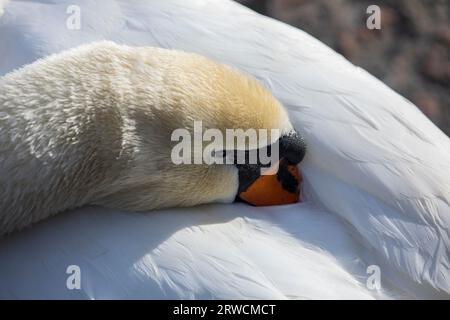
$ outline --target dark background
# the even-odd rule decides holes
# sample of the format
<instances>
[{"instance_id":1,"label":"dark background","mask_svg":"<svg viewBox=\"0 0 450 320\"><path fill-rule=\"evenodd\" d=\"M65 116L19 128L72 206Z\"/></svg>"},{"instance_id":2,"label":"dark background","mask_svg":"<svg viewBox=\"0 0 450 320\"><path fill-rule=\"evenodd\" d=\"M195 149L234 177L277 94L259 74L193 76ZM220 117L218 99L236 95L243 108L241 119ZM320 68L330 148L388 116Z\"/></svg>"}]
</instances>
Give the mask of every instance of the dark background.
<instances>
[{"instance_id":1,"label":"dark background","mask_svg":"<svg viewBox=\"0 0 450 320\"><path fill-rule=\"evenodd\" d=\"M258 12L302 29L328 45L343 55L353 63L365 69L413 102L443 131L450 137L450 0L375 0L371 1L361 0L241 0L240 2ZM381 30L369 30L366 26L366 21L369 16L366 12L368 5L378 5L381 10Z\"/></svg>"}]
</instances>

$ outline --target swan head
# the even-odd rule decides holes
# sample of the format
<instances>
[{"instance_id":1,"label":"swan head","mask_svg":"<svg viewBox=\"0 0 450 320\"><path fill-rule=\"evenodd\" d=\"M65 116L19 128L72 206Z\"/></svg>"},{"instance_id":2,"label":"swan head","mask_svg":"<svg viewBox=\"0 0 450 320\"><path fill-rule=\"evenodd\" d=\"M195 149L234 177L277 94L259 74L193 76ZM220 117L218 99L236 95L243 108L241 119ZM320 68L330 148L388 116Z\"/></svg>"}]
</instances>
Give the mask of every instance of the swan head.
<instances>
[{"instance_id":1,"label":"swan head","mask_svg":"<svg viewBox=\"0 0 450 320\"><path fill-rule=\"evenodd\" d=\"M286 112L278 101L254 79L231 68L198 55L158 48L121 46L109 41L84 45L46 58L0 78L0 104L8 116L2 118L3 140L8 152L1 153L5 185L3 191L6 216L0 216L0 235L18 229L65 210L91 204L134 211L146 211L159 208L191 206L205 203L243 201L256 205L278 204L295 202L298 198L299 175L296 166L304 156L305 148L300 135L294 130ZM22 139L10 140L17 135L20 131ZM23 114L16 110L26 110Z\"/></svg>"},{"instance_id":2,"label":"swan head","mask_svg":"<svg viewBox=\"0 0 450 320\"><path fill-rule=\"evenodd\" d=\"M171 50L152 48L142 54L133 73L136 80L133 91L137 93L124 112L127 124L124 129L126 138L122 143L131 153L122 175L98 197L96 203L106 206L135 210L148 210L158 208L188 206L208 203L242 201L255 205L279 204L297 202L299 195L299 183L301 178L296 167L305 154L305 144L299 133L295 131L284 108L258 81L231 68L198 55ZM264 164L260 158L263 150L266 156Z\"/></svg>"}]
</instances>

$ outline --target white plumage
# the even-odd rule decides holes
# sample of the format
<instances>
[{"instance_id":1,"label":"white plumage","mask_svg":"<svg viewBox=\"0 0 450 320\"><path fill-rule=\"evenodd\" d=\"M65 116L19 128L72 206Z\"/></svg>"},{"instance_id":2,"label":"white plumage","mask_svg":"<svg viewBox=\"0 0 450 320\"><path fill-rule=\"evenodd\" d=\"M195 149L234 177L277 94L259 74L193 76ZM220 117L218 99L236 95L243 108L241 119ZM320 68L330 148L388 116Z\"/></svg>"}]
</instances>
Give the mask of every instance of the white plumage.
<instances>
[{"instance_id":1,"label":"white plumage","mask_svg":"<svg viewBox=\"0 0 450 320\"><path fill-rule=\"evenodd\" d=\"M450 298L450 140L413 105L367 73L351 64L326 46L301 31L256 14L238 4L226 1L128 1L90 2L72 1L9 2L0 21L0 75L45 56L83 43L105 39L131 45L151 45L200 53L250 73L264 83L285 106L295 127L305 138L310 148L301 167L305 177L306 203L282 207L254 208L244 205L214 205L144 214L117 212L96 208L86 208L54 218L5 239L0 244L0 298L363 298ZM79 265L83 274L81 290L67 290L65 269L72 264ZM77 3L81 9L81 30L66 29L66 7ZM367 268L377 264L381 271L382 288L378 291L366 288Z\"/></svg>"}]
</instances>

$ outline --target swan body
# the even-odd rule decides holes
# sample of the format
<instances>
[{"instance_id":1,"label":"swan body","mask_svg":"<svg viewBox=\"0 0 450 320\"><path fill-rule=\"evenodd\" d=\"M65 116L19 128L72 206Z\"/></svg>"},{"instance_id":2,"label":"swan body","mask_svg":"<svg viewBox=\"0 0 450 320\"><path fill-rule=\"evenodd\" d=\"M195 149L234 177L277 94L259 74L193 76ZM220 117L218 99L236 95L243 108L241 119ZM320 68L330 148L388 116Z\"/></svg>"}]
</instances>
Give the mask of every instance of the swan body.
<instances>
[{"instance_id":1,"label":"swan body","mask_svg":"<svg viewBox=\"0 0 450 320\"><path fill-rule=\"evenodd\" d=\"M157 211L149 215L127 213L117 210L87 207L56 217L2 240L0 244L0 297L19 298L41 297L62 298L294 298L300 299L450 298L450 140L412 104L365 71L353 65L323 44L301 31L257 14L235 3L227 1L111 1L105 14L100 8L105 4L72 1L9 2L0 21L0 43L9 45L0 49L0 73L4 74L42 57L92 41L106 39L129 45L164 47L198 53L232 66L255 77L266 86L287 109L293 126L304 136L310 148L302 165L305 202L283 207L255 208L241 204L221 204ZM77 2L82 12L82 26L79 31L55 26L67 17L63 8ZM66 290L67 266L77 264L82 271L80 290ZM377 289L367 285L374 265L381 273L381 286ZM32 15L38 9L41 15Z\"/></svg>"}]
</instances>

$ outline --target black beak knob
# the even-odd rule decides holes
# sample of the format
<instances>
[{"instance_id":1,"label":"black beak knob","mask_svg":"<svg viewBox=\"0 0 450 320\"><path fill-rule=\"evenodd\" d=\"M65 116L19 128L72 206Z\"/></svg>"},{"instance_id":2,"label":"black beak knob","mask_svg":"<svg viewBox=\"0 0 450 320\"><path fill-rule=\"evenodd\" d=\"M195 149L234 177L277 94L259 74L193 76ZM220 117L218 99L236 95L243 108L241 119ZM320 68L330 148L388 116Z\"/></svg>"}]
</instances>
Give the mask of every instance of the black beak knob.
<instances>
[{"instance_id":1,"label":"black beak knob","mask_svg":"<svg viewBox=\"0 0 450 320\"><path fill-rule=\"evenodd\" d=\"M306 144L303 138L299 133L293 130L280 138L279 143L280 158L284 157L286 159L292 164L296 164L300 163L303 159L305 155L306 151Z\"/></svg>"}]
</instances>

